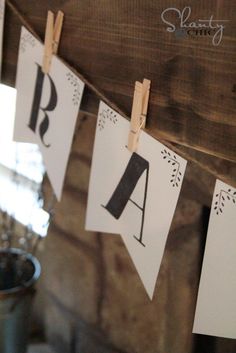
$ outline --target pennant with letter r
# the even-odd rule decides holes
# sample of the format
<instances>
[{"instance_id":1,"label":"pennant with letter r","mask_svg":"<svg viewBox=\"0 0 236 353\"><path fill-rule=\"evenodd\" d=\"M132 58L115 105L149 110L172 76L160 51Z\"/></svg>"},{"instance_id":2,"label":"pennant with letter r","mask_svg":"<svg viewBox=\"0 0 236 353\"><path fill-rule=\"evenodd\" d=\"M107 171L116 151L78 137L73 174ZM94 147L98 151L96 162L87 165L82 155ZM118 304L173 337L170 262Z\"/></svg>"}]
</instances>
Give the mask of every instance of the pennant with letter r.
<instances>
[{"instance_id":1,"label":"pennant with letter r","mask_svg":"<svg viewBox=\"0 0 236 353\"><path fill-rule=\"evenodd\" d=\"M60 201L70 151L84 87L84 83L64 64L55 56L52 57L52 61L49 73L45 74L42 72L43 50L43 45L26 29L22 26L18 60L16 85L17 91L17 96L14 135L14 140L20 142L26 142L38 144L41 151L48 176L58 200Z\"/></svg>"}]
</instances>

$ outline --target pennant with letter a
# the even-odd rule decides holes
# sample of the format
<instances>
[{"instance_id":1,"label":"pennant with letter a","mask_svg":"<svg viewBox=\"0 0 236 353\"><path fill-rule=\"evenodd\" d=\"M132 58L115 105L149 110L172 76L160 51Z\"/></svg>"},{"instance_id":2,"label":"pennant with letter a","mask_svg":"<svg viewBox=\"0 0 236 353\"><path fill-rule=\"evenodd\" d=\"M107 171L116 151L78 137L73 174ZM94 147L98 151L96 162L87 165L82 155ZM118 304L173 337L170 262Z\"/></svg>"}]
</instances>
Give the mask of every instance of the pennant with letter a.
<instances>
[{"instance_id":1,"label":"pennant with letter a","mask_svg":"<svg viewBox=\"0 0 236 353\"><path fill-rule=\"evenodd\" d=\"M129 122L101 101L98 116L90 180L86 222L86 229L96 231L120 234L129 252L147 292L152 299L167 237L178 199L186 167L186 161L143 131L140 135L138 152L130 152L127 147L130 126Z\"/></svg>"},{"instance_id":2,"label":"pennant with letter a","mask_svg":"<svg viewBox=\"0 0 236 353\"><path fill-rule=\"evenodd\" d=\"M38 144L42 154L48 176L58 200L60 200L69 156L77 118L84 88L84 83L65 65L55 56L52 57L52 61L49 73L45 74L42 71L43 52L44 48L42 44L26 29L22 27L19 51L16 83L17 93L16 111L14 133L14 140L20 142L26 142Z\"/></svg>"}]
</instances>

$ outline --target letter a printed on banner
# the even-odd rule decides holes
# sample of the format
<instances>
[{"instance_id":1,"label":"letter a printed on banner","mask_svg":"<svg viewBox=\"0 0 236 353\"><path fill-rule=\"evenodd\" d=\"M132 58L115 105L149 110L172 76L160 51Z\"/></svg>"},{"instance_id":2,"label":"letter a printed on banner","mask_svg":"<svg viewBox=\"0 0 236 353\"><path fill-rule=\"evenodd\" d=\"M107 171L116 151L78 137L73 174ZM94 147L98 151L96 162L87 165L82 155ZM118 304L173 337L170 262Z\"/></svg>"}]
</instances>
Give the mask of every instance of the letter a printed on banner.
<instances>
[{"instance_id":1,"label":"letter a printed on banner","mask_svg":"<svg viewBox=\"0 0 236 353\"><path fill-rule=\"evenodd\" d=\"M76 123L84 87L84 83L65 65L55 56L52 57L52 61L49 73L45 75L42 71L42 64L44 47L29 31L22 27L19 51L16 82L17 94L16 111L14 133L14 140L20 142L26 142L38 144L42 154L48 176L58 200L60 200L69 156L70 152Z\"/></svg>"},{"instance_id":2,"label":"letter a printed on banner","mask_svg":"<svg viewBox=\"0 0 236 353\"><path fill-rule=\"evenodd\" d=\"M218 180L216 182L212 205L202 269L195 316L193 331L195 333L215 336L236 339L236 189Z\"/></svg>"},{"instance_id":3,"label":"letter a printed on banner","mask_svg":"<svg viewBox=\"0 0 236 353\"><path fill-rule=\"evenodd\" d=\"M1 77L1 73L2 61L2 57L3 41L4 24L5 5L5 0L0 0L0 79Z\"/></svg>"},{"instance_id":4,"label":"letter a printed on banner","mask_svg":"<svg viewBox=\"0 0 236 353\"><path fill-rule=\"evenodd\" d=\"M140 135L138 152L130 152L127 147L130 123L102 102L99 109L91 172L86 222L86 229L96 231L120 234L129 252L148 294L152 299L167 237L178 199L186 167L186 161L143 131Z\"/></svg>"}]
</instances>

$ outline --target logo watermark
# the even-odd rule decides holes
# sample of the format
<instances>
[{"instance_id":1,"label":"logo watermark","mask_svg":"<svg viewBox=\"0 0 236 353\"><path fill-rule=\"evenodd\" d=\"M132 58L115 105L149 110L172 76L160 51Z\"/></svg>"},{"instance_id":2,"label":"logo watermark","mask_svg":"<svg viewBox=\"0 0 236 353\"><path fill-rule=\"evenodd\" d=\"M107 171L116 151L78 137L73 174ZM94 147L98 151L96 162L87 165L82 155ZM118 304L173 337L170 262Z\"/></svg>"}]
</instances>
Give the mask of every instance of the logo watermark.
<instances>
[{"instance_id":1,"label":"logo watermark","mask_svg":"<svg viewBox=\"0 0 236 353\"><path fill-rule=\"evenodd\" d=\"M219 46L223 38L224 31L225 27L225 23L229 20L215 20L213 15L210 16L209 19L198 19L194 21L190 20L191 12L192 12L191 7L185 7L182 11L178 9L173 7L174 8L167 8L162 12L161 17L162 20L167 26L166 30L169 32L173 32L177 38L183 38L189 36L212 36L212 44L215 46ZM174 21L172 22L168 19L171 15L176 17Z\"/></svg>"}]
</instances>

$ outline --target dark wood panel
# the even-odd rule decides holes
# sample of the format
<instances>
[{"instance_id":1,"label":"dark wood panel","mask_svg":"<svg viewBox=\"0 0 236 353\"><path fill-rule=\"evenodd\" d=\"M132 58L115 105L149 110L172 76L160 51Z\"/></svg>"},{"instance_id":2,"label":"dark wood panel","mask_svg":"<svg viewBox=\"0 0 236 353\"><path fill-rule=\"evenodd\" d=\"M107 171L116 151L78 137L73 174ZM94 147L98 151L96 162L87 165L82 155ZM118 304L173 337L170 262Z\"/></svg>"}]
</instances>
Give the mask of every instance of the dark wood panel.
<instances>
[{"instance_id":1,"label":"dark wood panel","mask_svg":"<svg viewBox=\"0 0 236 353\"><path fill-rule=\"evenodd\" d=\"M148 131L154 136L163 138L232 161L236 161L236 53L235 35L236 23L236 1L206 0L148 0L144 1L132 0L95 0L53 0L49 1L41 0L12 0L43 39L47 10L64 10L65 19L59 55L78 70L113 101L129 116L131 110L134 81L145 77L152 80L148 125ZM161 14L164 9L170 7L182 8L186 6L192 6L192 21L199 18L208 19L211 15L220 20L228 20L220 46L213 46L210 36L178 38L173 34L166 31L166 26L161 19ZM14 84L20 26L19 21L7 6L4 48L3 81ZM97 111L97 98L87 90L83 102L82 108L93 112Z\"/></svg>"}]
</instances>

